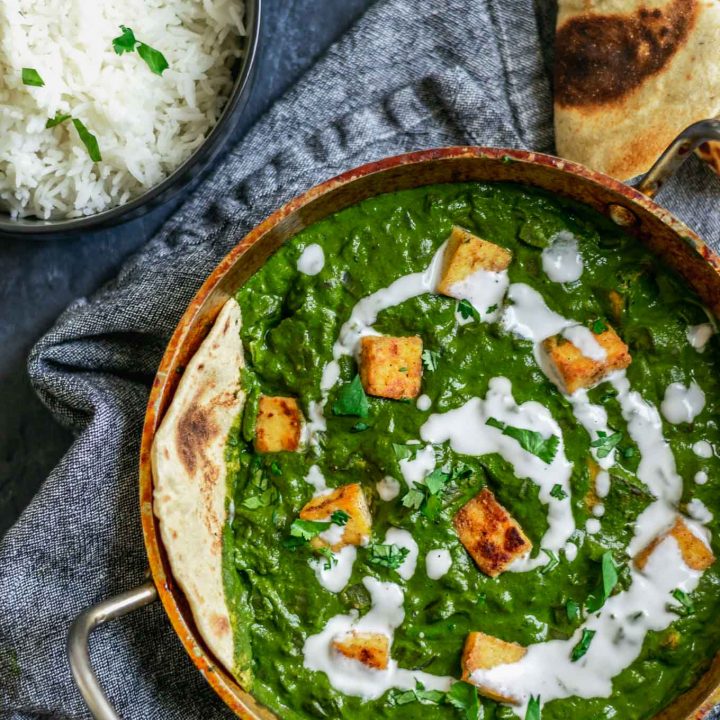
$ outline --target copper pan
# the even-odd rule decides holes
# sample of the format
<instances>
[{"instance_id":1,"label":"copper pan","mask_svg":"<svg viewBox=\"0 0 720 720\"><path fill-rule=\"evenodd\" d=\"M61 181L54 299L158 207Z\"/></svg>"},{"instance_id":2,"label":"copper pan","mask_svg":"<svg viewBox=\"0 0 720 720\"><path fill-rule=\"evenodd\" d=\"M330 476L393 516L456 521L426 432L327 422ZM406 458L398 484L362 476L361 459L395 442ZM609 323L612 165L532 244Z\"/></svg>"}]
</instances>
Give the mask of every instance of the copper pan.
<instances>
[{"instance_id":1,"label":"copper pan","mask_svg":"<svg viewBox=\"0 0 720 720\"><path fill-rule=\"evenodd\" d=\"M720 140L720 121L706 121L684 131L636 188L571 162L543 154L520 150L476 147L450 147L420 151L376 161L356 168L317 186L287 203L243 238L207 278L182 317L165 352L151 389L143 430L139 474L141 518L151 578L140 587L96 605L77 617L67 643L73 675L94 717L100 720L119 720L98 683L88 659L87 638L93 627L160 598L172 625L193 662L224 702L240 717L256 720L275 717L258 704L214 658L201 638L182 592L174 581L153 511L153 482L150 453L154 435L170 403L183 370L210 329L223 303L260 268L279 246L305 228L335 212L378 194L431 184L473 181L509 181L540 188L588 205L626 229L685 277L716 315L720 317L720 260L695 233L651 199L662 183L699 143L710 138ZM702 720L720 700L720 652L709 670L693 689L678 699L654 720Z\"/></svg>"}]
</instances>

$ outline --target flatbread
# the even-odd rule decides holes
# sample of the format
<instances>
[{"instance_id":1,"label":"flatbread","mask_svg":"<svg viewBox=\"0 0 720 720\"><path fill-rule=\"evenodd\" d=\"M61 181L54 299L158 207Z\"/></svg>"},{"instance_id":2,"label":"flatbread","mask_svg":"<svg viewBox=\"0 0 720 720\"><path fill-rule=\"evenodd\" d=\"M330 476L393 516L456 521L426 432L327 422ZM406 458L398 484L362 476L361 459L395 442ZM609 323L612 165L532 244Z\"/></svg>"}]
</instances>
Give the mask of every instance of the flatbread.
<instances>
[{"instance_id":1,"label":"flatbread","mask_svg":"<svg viewBox=\"0 0 720 720\"><path fill-rule=\"evenodd\" d=\"M559 0L555 58L555 126L557 151L559 155L624 180L646 172L661 153L684 128L697 121L720 115L720 0ZM720 155L720 146L707 151Z\"/></svg>"},{"instance_id":2,"label":"flatbread","mask_svg":"<svg viewBox=\"0 0 720 720\"><path fill-rule=\"evenodd\" d=\"M186 368L170 406L155 437L152 449L152 462L154 481L154 511L159 521L160 531L174 577L186 596L199 631L212 653L232 673L234 669L234 645L232 627L225 597L222 573L222 538L228 512L227 474L225 459L225 447L228 434L244 405L245 396L240 385L240 370L245 364L240 336L241 312L236 300L230 299L222 308L213 327Z\"/></svg>"}]
</instances>

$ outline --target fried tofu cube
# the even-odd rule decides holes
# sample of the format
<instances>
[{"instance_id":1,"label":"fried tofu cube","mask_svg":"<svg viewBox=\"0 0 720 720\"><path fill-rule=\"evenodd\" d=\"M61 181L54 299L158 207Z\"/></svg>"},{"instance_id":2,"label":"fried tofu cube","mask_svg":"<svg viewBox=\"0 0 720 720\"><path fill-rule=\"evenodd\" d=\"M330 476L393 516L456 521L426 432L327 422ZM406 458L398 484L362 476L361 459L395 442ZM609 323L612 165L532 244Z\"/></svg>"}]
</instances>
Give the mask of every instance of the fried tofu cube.
<instances>
[{"instance_id":1,"label":"fried tofu cube","mask_svg":"<svg viewBox=\"0 0 720 720\"><path fill-rule=\"evenodd\" d=\"M387 635L380 633L364 633L353 631L339 639L333 640L333 648L346 657L359 662L373 669L384 670L388 668L390 642Z\"/></svg>"},{"instance_id":2,"label":"fried tofu cube","mask_svg":"<svg viewBox=\"0 0 720 720\"><path fill-rule=\"evenodd\" d=\"M483 685L479 682L473 681L472 674L477 670L488 670L500 665L515 663L522 659L527 651L524 647L516 643L504 641L481 632L470 632L467 637L464 647L461 661L462 673L462 680L476 686L480 694L495 701L505 703L518 703L517 699L509 695Z\"/></svg>"},{"instance_id":3,"label":"fried tofu cube","mask_svg":"<svg viewBox=\"0 0 720 720\"><path fill-rule=\"evenodd\" d=\"M372 517L363 491L360 484L353 483L339 487L328 494L312 498L300 511L300 518L304 520L323 521L329 520L334 512L340 510L345 512L350 517L342 528L342 534L337 542L330 542L319 535L310 540L313 548L329 547L334 553L346 545L362 545L366 543L370 536L372 524Z\"/></svg>"},{"instance_id":4,"label":"fried tofu cube","mask_svg":"<svg viewBox=\"0 0 720 720\"><path fill-rule=\"evenodd\" d=\"M453 290L454 286L479 270L498 272L507 269L512 259L512 253L506 249L477 237L461 228L454 225L443 258L443 265L440 278L436 290L440 294L461 299Z\"/></svg>"},{"instance_id":5,"label":"fried tofu cube","mask_svg":"<svg viewBox=\"0 0 720 720\"><path fill-rule=\"evenodd\" d=\"M403 337L375 336L366 336L361 339L360 356L360 376L365 392L370 395L398 400L416 398L420 393L422 374L422 340L419 336Z\"/></svg>"},{"instance_id":6,"label":"fried tofu cube","mask_svg":"<svg viewBox=\"0 0 720 720\"><path fill-rule=\"evenodd\" d=\"M505 509L499 504L490 490L485 488L462 507L454 517L454 526L462 543L482 572L494 578L505 571L512 562L532 549L532 544L519 525Z\"/></svg>"},{"instance_id":7,"label":"fried tofu cube","mask_svg":"<svg viewBox=\"0 0 720 720\"><path fill-rule=\"evenodd\" d=\"M558 378L569 395L579 389L592 387L612 372L626 368L632 360L628 347L611 327L603 324L604 330L600 333L593 333L594 338L606 353L606 358L597 360L587 356L569 340L561 335L556 335L543 341L543 348Z\"/></svg>"},{"instance_id":8,"label":"fried tofu cube","mask_svg":"<svg viewBox=\"0 0 720 720\"><path fill-rule=\"evenodd\" d=\"M681 517L678 517L672 528L655 539L643 550L636 556L634 562L636 567L641 570L645 567L652 553L668 536L672 536L677 541L683 560L688 567L697 571L704 571L714 563L715 558L711 550L705 542L695 534L691 530Z\"/></svg>"},{"instance_id":9,"label":"fried tofu cube","mask_svg":"<svg viewBox=\"0 0 720 720\"><path fill-rule=\"evenodd\" d=\"M287 397L275 397L262 395L259 399L258 410L256 421L254 443L255 450L260 453L271 453L285 451L296 451L300 448L302 431L304 419L296 399Z\"/></svg>"}]
</instances>

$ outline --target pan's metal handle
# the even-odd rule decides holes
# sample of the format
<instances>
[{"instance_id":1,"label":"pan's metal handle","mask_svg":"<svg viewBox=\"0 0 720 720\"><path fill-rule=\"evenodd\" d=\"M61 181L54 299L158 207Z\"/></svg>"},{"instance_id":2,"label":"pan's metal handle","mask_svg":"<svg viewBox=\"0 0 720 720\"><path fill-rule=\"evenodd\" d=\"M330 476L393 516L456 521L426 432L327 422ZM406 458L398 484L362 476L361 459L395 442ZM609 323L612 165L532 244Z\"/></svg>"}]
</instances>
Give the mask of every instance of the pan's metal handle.
<instances>
[{"instance_id":1,"label":"pan's metal handle","mask_svg":"<svg viewBox=\"0 0 720 720\"><path fill-rule=\"evenodd\" d=\"M101 602L85 610L73 621L68 638L67 650L73 677L85 702L96 720L120 720L101 687L90 663L88 648L89 635L98 626L108 621L121 617L154 601L159 597L153 581L149 580L142 585Z\"/></svg>"},{"instance_id":2,"label":"pan's metal handle","mask_svg":"<svg viewBox=\"0 0 720 720\"><path fill-rule=\"evenodd\" d=\"M696 148L705 142L712 141L720 141L720 119L709 119L694 123L679 134L671 144L658 159L650 170L642 178L638 184L637 189L652 198L657 194L666 180L675 173Z\"/></svg>"}]
</instances>

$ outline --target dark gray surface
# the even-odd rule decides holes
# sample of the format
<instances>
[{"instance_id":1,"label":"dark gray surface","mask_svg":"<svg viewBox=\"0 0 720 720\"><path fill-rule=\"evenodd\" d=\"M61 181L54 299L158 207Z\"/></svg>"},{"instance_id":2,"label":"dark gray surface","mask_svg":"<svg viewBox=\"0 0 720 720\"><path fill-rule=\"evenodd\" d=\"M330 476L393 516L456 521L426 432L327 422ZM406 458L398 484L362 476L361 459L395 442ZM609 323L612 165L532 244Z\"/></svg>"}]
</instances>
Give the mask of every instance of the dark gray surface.
<instances>
[{"instance_id":1,"label":"dark gray surface","mask_svg":"<svg viewBox=\"0 0 720 720\"><path fill-rule=\"evenodd\" d=\"M71 300L91 292L114 275L122 262L148 240L174 208L174 203L155 211L143 218L115 229L86 234L67 241L0 241L0 411L0 537L21 512L43 480L71 443L71 433L59 426L36 397L28 382L25 364L29 350ZM374 1L368 0L265 0L261 44L255 84L245 115L235 134L238 138L265 110Z\"/></svg>"}]
</instances>

